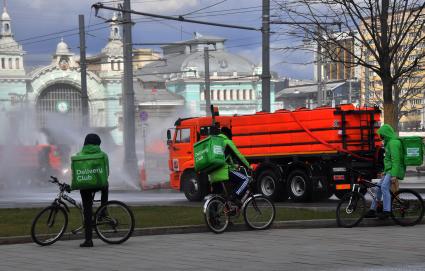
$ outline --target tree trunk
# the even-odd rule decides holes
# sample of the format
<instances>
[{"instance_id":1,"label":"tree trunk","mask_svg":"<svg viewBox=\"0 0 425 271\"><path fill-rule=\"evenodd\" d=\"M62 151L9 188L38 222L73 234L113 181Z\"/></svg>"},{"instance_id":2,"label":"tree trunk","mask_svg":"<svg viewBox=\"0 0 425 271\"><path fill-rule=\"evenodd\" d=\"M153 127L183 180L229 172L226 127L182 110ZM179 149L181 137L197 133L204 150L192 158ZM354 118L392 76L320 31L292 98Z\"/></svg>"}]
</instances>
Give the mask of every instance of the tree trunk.
<instances>
[{"instance_id":1,"label":"tree trunk","mask_svg":"<svg viewBox=\"0 0 425 271\"><path fill-rule=\"evenodd\" d=\"M393 101L393 97L392 93L393 87L391 83L391 80L382 78L383 88L383 96L384 100L383 104L384 114L384 123L388 124L393 127L394 131L398 131L398 122L396 119L396 110L395 105Z\"/></svg>"}]
</instances>

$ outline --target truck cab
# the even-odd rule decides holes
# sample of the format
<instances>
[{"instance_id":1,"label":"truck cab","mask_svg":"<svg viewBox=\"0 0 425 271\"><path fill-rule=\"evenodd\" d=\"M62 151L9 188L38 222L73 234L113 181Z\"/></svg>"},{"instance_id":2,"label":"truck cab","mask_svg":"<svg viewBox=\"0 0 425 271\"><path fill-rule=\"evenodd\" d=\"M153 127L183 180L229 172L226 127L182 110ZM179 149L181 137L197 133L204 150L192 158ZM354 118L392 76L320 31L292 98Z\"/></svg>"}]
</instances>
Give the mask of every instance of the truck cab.
<instances>
[{"instance_id":1,"label":"truck cab","mask_svg":"<svg viewBox=\"0 0 425 271\"><path fill-rule=\"evenodd\" d=\"M198 174L194 171L193 146L196 142L208 136L212 122L212 117L200 117L196 118L178 119L175 123L175 127L168 130L167 133L167 141L169 153L170 184L171 188L184 192L187 199L191 201L201 201L209 191L209 185L207 177ZM230 126L230 117L217 117L216 120L222 126Z\"/></svg>"}]
</instances>

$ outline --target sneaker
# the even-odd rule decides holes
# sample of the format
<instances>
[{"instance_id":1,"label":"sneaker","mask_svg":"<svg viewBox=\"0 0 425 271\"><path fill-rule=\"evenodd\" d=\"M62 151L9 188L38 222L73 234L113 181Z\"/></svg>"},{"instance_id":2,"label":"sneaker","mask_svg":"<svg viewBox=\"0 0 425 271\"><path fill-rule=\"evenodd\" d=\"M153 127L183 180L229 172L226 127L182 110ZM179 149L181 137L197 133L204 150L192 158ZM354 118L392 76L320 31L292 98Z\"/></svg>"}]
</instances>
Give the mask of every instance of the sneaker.
<instances>
[{"instance_id":1,"label":"sneaker","mask_svg":"<svg viewBox=\"0 0 425 271\"><path fill-rule=\"evenodd\" d=\"M375 210L371 209L365 214L365 218L375 218L377 217L376 212Z\"/></svg>"},{"instance_id":2,"label":"sneaker","mask_svg":"<svg viewBox=\"0 0 425 271\"><path fill-rule=\"evenodd\" d=\"M378 218L382 220L384 220L390 217L391 213L392 212L384 211L380 214L379 214Z\"/></svg>"},{"instance_id":3,"label":"sneaker","mask_svg":"<svg viewBox=\"0 0 425 271\"><path fill-rule=\"evenodd\" d=\"M79 247L93 247L93 243L92 240L87 241L87 240L79 245L81 246Z\"/></svg>"}]
</instances>

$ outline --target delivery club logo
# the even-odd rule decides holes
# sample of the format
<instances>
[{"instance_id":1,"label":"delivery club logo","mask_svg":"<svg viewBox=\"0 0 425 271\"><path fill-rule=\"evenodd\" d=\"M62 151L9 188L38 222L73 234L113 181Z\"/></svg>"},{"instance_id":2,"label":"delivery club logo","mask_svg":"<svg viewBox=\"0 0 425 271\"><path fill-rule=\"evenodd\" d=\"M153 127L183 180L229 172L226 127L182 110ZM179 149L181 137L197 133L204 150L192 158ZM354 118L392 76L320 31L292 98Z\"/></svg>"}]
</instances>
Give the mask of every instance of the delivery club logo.
<instances>
[{"instance_id":1,"label":"delivery club logo","mask_svg":"<svg viewBox=\"0 0 425 271\"><path fill-rule=\"evenodd\" d=\"M76 171L76 175L77 181L90 181L94 179L96 177L93 175L97 174L101 174L103 173L103 169L101 168L96 168L92 169L81 169L83 170L77 169Z\"/></svg>"}]
</instances>

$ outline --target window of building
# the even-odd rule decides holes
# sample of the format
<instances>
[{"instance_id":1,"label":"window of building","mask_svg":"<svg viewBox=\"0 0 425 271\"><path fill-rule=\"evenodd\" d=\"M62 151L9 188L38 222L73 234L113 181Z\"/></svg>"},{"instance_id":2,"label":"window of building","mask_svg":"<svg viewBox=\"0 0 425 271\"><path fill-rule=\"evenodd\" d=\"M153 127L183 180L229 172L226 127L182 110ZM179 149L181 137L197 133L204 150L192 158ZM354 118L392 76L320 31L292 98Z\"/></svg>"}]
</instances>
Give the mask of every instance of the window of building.
<instances>
[{"instance_id":1,"label":"window of building","mask_svg":"<svg viewBox=\"0 0 425 271\"><path fill-rule=\"evenodd\" d=\"M20 62L19 58L16 58L15 61L15 67L16 69L20 69Z\"/></svg>"},{"instance_id":2,"label":"window of building","mask_svg":"<svg viewBox=\"0 0 425 271\"><path fill-rule=\"evenodd\" d=\"M242 98L243 95L242 90L238 89L237 92L237 100L241 100L243 97Z\"/></svg>"},{"instance_id":3,"label":"window of building","mask_svg":"<svg viewBox=\"0 0 425 271\"><path fill-rule=\"evenodd\" d=\"M226 89L225 89L222 91L224 92L223 97L224 95L224 100L229 100L228 94L228 90Z\"/></svg>"},{"instance_id":4,"label":"window of building","mask_svg":"<svg viewBox=\"0 0 425 271\"><path fill-rule=\"evenodd\" d=\"M9 58L8 61L8 68L11 69L12 69L12 58Z\"/></svg>"},{"instance_id":5,"label":"window of building","mask_svg":"<svg viewBox=\"0 0 425 271\"><path fill-rule=\"evenodd\" d=\"M255 96L254 91L255 90L251 89L249 91L249 99L251 100L255 100Z\"/></svg>"},{"instance_id":6,"label":"window of building","mask_svg":"<svg viewBox=\"0 0 425 271\"><path fill-rule=\"evenodd\" d=\"M111 70L115 70L115 64L114 60L111 60Z\"/></svg>"},{"instance_id":7,"label":"window of building","mask_svg":"<svg viewBox=\"0 0 425 271\"><path fill-rule=\"evenodd\" d=\"M3 57L1 60L1 65L2 69L5 69L5 60Z\"/></svg>"},{"instance_id":8,"label":"window of building","mask_svg":"<svg viewBox=\"0 0 425 271\"><path fill-rule=\"evenodd\" d=\"M117 64L116 67L117 65L117 70L120 71L121 69L121 63L119 60L115 63Z\"/></svg>"}]
</instances>

